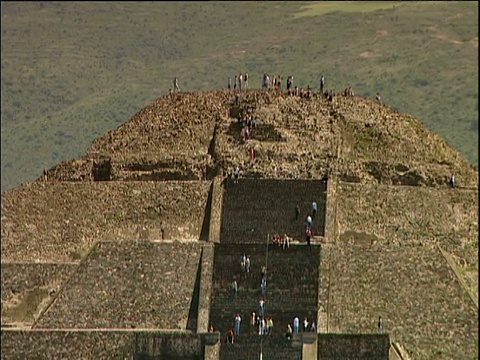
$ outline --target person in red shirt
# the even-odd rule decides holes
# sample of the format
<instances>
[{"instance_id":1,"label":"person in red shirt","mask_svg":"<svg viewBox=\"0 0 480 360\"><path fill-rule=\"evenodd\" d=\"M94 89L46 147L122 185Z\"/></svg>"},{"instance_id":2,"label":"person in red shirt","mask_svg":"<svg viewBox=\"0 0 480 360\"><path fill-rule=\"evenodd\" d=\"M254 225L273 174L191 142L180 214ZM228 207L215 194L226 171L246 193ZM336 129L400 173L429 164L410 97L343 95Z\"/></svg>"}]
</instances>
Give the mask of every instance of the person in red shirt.
<instances>
[{"instance_id":1,"label":"person in red shirt","mask_svg":"<svg viewBox=\"0 0 480 360\"><path fill-rule=\"evenodd\" d=\"M233 344L234 342L234 333L233 329L229 329L227 333L227 343Z\"/></svg>"}]
</instances>

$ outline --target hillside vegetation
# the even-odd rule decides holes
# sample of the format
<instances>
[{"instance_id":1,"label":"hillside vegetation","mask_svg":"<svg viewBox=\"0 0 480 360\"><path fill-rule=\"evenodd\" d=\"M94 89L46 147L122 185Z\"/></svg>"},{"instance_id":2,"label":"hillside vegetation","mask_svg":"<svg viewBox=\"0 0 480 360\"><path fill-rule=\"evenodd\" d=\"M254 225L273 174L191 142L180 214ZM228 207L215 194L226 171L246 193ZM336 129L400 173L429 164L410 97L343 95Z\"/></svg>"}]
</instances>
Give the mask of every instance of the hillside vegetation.
<instances>
[{"instance_id":1,"label":"hillside vegetation","mask_svg":"<svg viewBox=\"0 0 480 360\"><path fill-rule=\"evenodd\" d=\"M296 85L317 88L320 75L325 75L327 88L339 91L350 85L357 94L372 98L378 90L389 105L420 118L429 129L441 135L473 164L478 165L478 2L400 2L381 4L278 2L133 3L47 2L2 2L1 87L2 191L39 177L43 169L84 154L94 139L126 121L137 111L168 92L174 76L178 76L181 90L192 91L226 87L227 79L242 71L250 74L250 87L259 87L263 72L285 76L294 75Z\"/></svg>"}]
</instances>

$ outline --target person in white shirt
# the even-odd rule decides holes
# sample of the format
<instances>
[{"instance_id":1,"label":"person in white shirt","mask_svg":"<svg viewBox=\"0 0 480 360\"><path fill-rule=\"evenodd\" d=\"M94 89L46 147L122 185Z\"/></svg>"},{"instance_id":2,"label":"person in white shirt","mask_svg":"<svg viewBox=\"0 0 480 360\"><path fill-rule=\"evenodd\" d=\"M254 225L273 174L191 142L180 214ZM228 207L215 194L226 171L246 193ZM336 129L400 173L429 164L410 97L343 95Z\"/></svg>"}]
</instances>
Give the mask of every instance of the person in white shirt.
<instances>
[{"instance_id":1,"label":"person in white shirt","mask_svg":"<svg viewBox=\"0 0 480 360\"><path fill-rule=\"evenodd\" d=\"M235 183L238 183L239 172L240 170L238 166L239 165L237 165L234 170L234 175Z\"/></svg>"},{"instance_id":2,"label":"person in white shirt","mask_svg":"<svg viewBox=\"0 0 480 360\"><path fill-rule=\"evenodd\" d=\"M178 84L178 80L176 76L173 81L173 91L175 92L179 92L180 90Z\"/></svg>"},{"instance_id":3,"label":"person in white shirt","mask_svg":"<svg viewBox=\"0 0 480 360\"><path fill-rule=\"evenodd\" d=\"M246 263L246 257L245 252L241 257L240 263L241 263L242 270L245 271Z\"/></svg>"},{"instance_id":4,"label":"person in white shirt","mask_svg":"<svg viewBox=\"0 0 480 360\"><path fill-rule=\"evenodd\" d=\"M286 246L288 249L290 244L290 240L291 240L289 236L285 233L283 240L283 248L284 250Z\"/></svg>"},{"instance_id":5,"label":"person in white shirt","mask_svg":"<svg viewBox=\"0 0 480 360\"><path fill-rule=\"evenodd\" d=\"M296 334L298 334L299 330L299 318L296 316L293 321L293 332Z\"/></svg>"},{"instance_id":6,"label":"person in white shirt","mask_svg":"<svg viewBox=\"0 0 480 360\"><path fill-rule=\"evenodd\" d=\"M254 327L256 323L256 313L254 312L252 312L250 319L251 326Z\"/></svg>"},{"instance_id":7,"label":"person in white shirt","mask_svg":"<svg viewBox=\"0 0 480 360\"><path fill-rule=\"evenodd\" d=\"M238 335L240 331L240 325L242 320L240 314L237 313L235 317L235 335Z\"/></svg>"},{"instance_id":8,"label":"person in white shirt","mask_svg":"<svg viewBox=\"0 0 480 360\"><path fill-rule=\"evenodd\" d=\"M309 214L306 219L307 226L311 231L312 229L312 218Z\"/></svg>"}]
</instances>

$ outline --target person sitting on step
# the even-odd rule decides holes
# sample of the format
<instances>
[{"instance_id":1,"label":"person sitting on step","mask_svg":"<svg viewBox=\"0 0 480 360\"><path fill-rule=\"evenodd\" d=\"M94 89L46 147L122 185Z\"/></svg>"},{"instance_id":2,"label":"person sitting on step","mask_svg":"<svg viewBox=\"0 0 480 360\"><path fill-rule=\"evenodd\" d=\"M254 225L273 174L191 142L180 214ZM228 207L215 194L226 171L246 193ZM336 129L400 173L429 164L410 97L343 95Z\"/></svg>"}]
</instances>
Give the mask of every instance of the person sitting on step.
<instances>
[{"instance_id":1,"label":"person sitting on step","mask_svg":"<svg viewBox=\"0 0 480 360\"><path fill-rule=\"evenodd\" d=\"M292 336L293 333L292 328L290 324L288 324L287 327L287 331L285 335L285 336L287 340L291 340Z\"/></svg>"},{"instance_id":2,"label":"person sitting on step","mask_svg":"<svg viewBox=\"0 0 480 360\"><path fill-rule=\"evenodd\" d=\"M234 343L234 333L233 329L229 329L227 333L227 343L232 344Z\"/></svg>"},{"instance_id":3,"label":"person sitting on step","mask_svg":"<svg viewBox=\"0 0 480 360\"><path fill-rule=\"evenodd\" d=\"M287 234L286 232L283 238L283 249L285 249L285 247L289 248L290 242L292 240Z\"/></svg>"}]
</instances>

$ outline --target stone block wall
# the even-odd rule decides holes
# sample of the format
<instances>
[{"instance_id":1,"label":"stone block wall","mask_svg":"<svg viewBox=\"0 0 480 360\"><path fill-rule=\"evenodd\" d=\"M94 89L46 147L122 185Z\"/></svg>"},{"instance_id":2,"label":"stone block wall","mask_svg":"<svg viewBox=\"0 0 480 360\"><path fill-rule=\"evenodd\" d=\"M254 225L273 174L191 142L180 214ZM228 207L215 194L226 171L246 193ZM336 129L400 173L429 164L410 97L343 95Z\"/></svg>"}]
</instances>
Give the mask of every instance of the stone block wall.
<instances>
[{"instance_id":1,"label":"stone block wall","mask_svg":"<svg viewBox=\"0 0 480 360\"><path fill-rule=\"evenodd\" d=\"M209 326L210 306L212 291L212 282L213 268L214 252L213 245L206 245L202 247L201 262L201 268L199 296L198 308L197 333L207 332Z\"/></svg>"},{"instance_id":2,"label":"stone block wall","mask_svg":"<svg viewBox=\"0 0 480 360\"><path fill-rule=\"evenodd\" d=\"M134 359L135 342L134 333L125 331L78 331L72 330L58 331L52 330L48 331L38 330L8 330L2 329L1 334L2 349L1 354L2 359L17 360L26 360L30 359L41 360L61 359L66 360L91 359Z\"/></svg>"},{"instance_id":3,"label":"stone block wall","mask_svg":"<svg viewBox=\"0 0 480 360\"><path fill-rule=\"evenodd\" d=\"M302 360L302 349L301 344L293 344L292 341L288 341L282 336L275 335L267 336L263 336L263 340L258 334L245 334L235 338L234 344L228 344L223 340L220 350L220 360L235 360L239 359L246 360L258 360L260 357L260 352L262 352L262 360Z\"/></svg>"},{"instance_id":4,"label":"stone block wall","mask_svg":"<svg viewBox=\"0 0 480 360\"><path fill-rule=\"evenodd\" d=\"M145 240L132 241L99 242L88 256L58 294L53 304L35 325L36 329L78 328L87 329L119 328L196 330L198 300L200 260L203 244L199 242L156 242Z\"/></svg>"},{"instance_id":5,"label":"stone block wall","mask_svg":"<svg viewBox=\"0 0 480 360\"><path fill-rule=\"evenodd\" d=\"M172 333L140 332L135 334L135 360L199 360L203 359L203 342L201 336L193 333Z\"/></svg>"},{"instance_id":6,"label":"stone block wall","mask_svg":"<svg viewBox=\"0 0 480 360\"><path fill-rule=\"evenodd\" d=\"M222 180L218 177L213 180L212 199L210 209L209 241L218 243L220 240L220 236L222 213L223 191Z\"/></svg>"},{"instance_id":7,"label":"stone block wall","mask_svg":"<svg viewBox=\"0 0 480 360\"><path fill-rule=\"evenodd\" d=\"M1 334L2 346L2 359L24 360L29 359L41 360L60 359L64 360L93 359L175 360L200 360L204 358L203 350L205 343L205 334L197 334L190 332L169 332L122 330L21 330L2 330Z\"/></svg>"},{"instance_id":8,"label":"stone block wall","mask_svg":"<svg viewBox=\"0 0 480 360\"><path fill-rule=\"evenodd\" d=\"M390 339L388 334L330 334L324 333L318 335L318 360L389 360Z\"/></svg>"}]
</instances>

